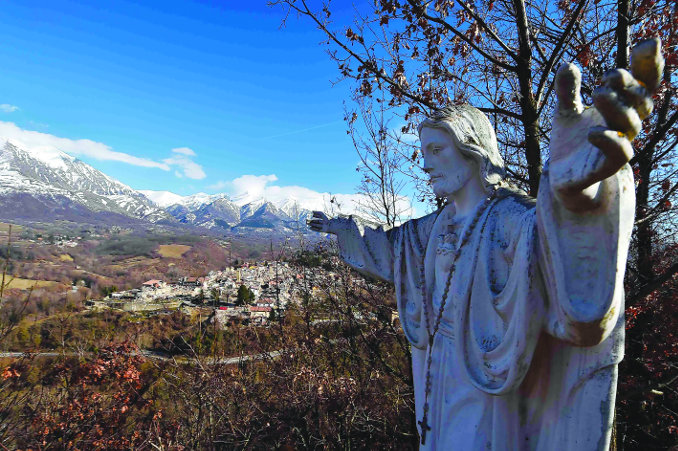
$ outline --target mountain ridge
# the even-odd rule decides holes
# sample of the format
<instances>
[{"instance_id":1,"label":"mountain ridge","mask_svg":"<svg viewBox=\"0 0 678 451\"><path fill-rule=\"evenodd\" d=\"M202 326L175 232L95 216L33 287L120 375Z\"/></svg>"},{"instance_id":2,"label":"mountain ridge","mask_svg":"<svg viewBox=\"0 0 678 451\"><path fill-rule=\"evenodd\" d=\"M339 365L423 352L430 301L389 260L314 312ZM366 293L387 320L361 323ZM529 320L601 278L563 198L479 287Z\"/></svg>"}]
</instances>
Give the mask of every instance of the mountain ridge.
<instances>
[{"instance_id":1,"label":"mountain ridge","mask_svg":"<svg viewBox=\"0 0 678 451\"><path fill-rule=\"evenodd\" d=\"M228 195L199 193L189 196L181 196L169 191L135 190L85 163L57 149L24 149L7 140L0 150L0 203L4 208L0 209L0 219L11 220L44 221L63 220L88 223L134 226L153 225L198 227L202 229L243 233L261 231L286 233L306 229L305 220L311 211L300 207L295 199L285 199L277 204L260 197L245 196L233 200Z\"/></svg>"},{"instance_id":2,"label":"mountain ridge","mask_svg":"<svg viewBox=\"0 0 678 451\"><path fill-rule=\"evenodd\" d=\"M37 206L42 204L47 212L54 209L67 219L70 208L83 212L88 209L94 216L105 216L110 213L134 220L156 223L162 221L173 221L170 215L150 202L144 195L90 166L80 160L58 150L49 152L46 159L44 152L25 150L7 140L0 150L0 198L14 199L15 209L4 208L4 217L31 217L35 216ZM33 212L24 216L20 203L16 203L19 198L30 199L33 206Z\"/></svg>"}]
</instances>

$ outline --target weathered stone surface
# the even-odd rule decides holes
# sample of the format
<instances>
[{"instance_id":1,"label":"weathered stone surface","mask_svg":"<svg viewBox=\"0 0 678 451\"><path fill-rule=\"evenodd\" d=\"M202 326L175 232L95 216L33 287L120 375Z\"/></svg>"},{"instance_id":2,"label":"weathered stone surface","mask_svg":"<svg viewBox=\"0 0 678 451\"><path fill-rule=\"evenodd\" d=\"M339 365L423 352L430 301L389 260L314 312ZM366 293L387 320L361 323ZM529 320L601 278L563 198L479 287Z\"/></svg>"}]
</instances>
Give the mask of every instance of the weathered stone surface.
<instances>
[{"instance_id":1,"label":"weathered stone surface","mask_svg":"<svg viewBox=\"0 0 678 451\"><path fill-rule=\"evenodd\" d=\"M544 169L536 201L503 182L503 164L489 120L478 110L467 105L447 106L422 123L419 130L425 164L434 192L450 202L439 211L386 231L364 227L352 218L329 218L317 211L309 224L313 230L336 234L343 259L359 271L395 283L401 324L411 345L417 419L424 449L559 450L601 450L609 448L618 366L623 356L624 324L623 279L633 221L635 198L628 139L636 129L634 108L614 101L625 87L616 82L629 76L612 77L599 96L613 96L593 108L584 109L579 96L580 72L572 65L562 66L556 80L560 108L554 119L549 160ZM647 90L637 107L647 109ZM654 71L661 68L654 57Z\"/></svg>"}]
</instances>

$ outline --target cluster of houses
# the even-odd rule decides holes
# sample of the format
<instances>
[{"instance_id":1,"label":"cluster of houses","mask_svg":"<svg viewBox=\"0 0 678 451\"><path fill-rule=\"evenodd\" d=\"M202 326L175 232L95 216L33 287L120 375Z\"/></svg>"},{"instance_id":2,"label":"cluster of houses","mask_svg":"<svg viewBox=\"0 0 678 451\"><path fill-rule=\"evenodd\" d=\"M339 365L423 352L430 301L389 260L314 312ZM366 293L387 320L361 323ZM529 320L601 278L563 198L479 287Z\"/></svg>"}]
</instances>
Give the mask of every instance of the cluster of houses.
<instances>
[{"instance_id":1,"label":"cluster of houses","mask_svg":"<svg viewBox=\"0 0 678 451\"><path fill-rule=\"evenodd\" d=\"M293 297L303 275L286 262L273 262L264 261L251 264L246 263L219 271L214 271L202 277L186 277L173 281L154 279L145 282L138 288L112 293L104 299L89 301L89 307L93 309L118 309L131 312L159 312L180 309L190 314L196 309L209 309L211 314L210 321L214 321L223 326L233 322L247 322L251 324L266 324L273 319L281 317ZM248 298L246 302L238 298L238 293L243 285L247 288Z\"/></svg>"},{"instance_id":2,"label":"cluster of houses","mask_svg":"<svg viewBox=\"0 0 678 451\"><path fill-rule=\"evenodd\" d=\"M87 301L90 309L116 309L153 315L179 310L189 315L200 315L205 321L223 329L232 323L256 325L265 325L283 318L290 303L300 302L305 292L318 293L318 288L312 284L322 280L324 285L329 281L338 279L339 275L329 271L315 271L313 277L307 278L301 268L286 262L273 262L264 261L251 264L247 263L219 271L213 271L203 277L186 277L173 281L154 279L146 281L138 288L112 293L104 299ZM368 289L363 278L352 276L349 283L364 289ZM247 300L237 298L243 286L247 288ZM335 318L317 319L316 322L333 322ZM398 320L397 312L393 311L391 315L391 322ZM355 312L355 319L362 319L361 313Z\"/></svg>"},{"instance_id":3,"label":"cluster of houses","mask_svg":"<svg viewBox=\"0 0 678 451\"><path fill-rule=\"evenodd\" d=\"M68 247L72 248L78 246L83 239L84 238L80 236L72 237L64 235L49 235L47 238L40 235L24 240L29 243L35 243L41 245L56 245L60 247Z\"/></svg>"}]
</instances>

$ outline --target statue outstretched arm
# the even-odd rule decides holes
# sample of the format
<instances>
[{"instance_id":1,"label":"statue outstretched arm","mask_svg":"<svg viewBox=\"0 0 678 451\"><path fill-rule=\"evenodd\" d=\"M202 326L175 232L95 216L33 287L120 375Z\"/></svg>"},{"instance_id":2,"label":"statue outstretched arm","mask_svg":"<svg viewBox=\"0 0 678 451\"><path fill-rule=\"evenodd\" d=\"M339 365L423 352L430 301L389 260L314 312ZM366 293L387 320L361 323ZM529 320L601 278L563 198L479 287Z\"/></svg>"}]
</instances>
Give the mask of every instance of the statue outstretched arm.
<instances>
[{"instance_id":1,"label":"statue outstretched arm","mask_svg":"<svg viewBox=\"0 0 678 451\"><path fill-rule=\"evenodd\" d=\"M307 221L307 224L311 230L321 233L328 233L336 235L335 231L338 226L336 217L331 219L326 216L326 214L321 211L313 211L311 219Z\"/></svg>"},{"instance_id":2,"label":"statue outstretched arm","mask_svg":"<svg viewBox=\"0 0 678 451\"><path fill-rule=\"evenodd\" d=\"M339 244L340 254L343 260L360 272L366 275L388 281L393 283L394 238L397 228L385 231L380 227L376 228L362 227L352 216L329 218L322 212L314 211L311 218L308 222L309 228L314 231L322 233L329 233L335 235Z\"/></svg>"},{"instance_id":3,"label":"statue outstretched arm","mask_svg":"<svg viewBox=\"0 0 678 451\"><path fill-rule=\"evenodd\" d=\"M437 212L420 218L407 221L399 226L386 230L381 227L376 227L365 226L361 220L352 216L346 217L329 218L323 213L319 211L314 211L312 217L308 222L309 228L317 232L334 234L337 238L341 257L344 261L363 274L390 282L395 282L404 271L412 278L418 277L419 270L432 228L437 216ZM402 265L414 264L416 268L403 269Z\"/></svg>"}]
</instances>

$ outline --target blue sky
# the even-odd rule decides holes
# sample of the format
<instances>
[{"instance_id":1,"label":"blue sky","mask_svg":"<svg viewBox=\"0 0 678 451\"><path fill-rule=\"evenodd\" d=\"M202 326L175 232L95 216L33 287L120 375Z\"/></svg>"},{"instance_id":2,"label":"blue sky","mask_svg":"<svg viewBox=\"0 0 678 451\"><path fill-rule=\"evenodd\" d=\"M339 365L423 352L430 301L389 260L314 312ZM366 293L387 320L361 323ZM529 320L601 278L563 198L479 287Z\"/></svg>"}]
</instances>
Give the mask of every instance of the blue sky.
<instances>
[{"instance_id":1,"label":"blue sky","mask_svg":"<svg viewBox=\"0 0 678 451\"><path fill-rule=\"evenodd\" d=\"M336 67L319 44L323 37L308 20L290 17L285 28L280 28L283 10L266 6L265 1L153 2L11 1L3 1L0 16L3 40L0 44L0 119L8 130L9 121L22 131L31 130L70 140L87 139L72 145L65 141L64 150L136 189L168 190L183 195L199 192L228 191L229 182L244 175L262 176L275 174L278 186L298 185L320 192L353 193L360 179L356 169L357 157L344 127L342 101L349 96L349 83L331 84L337 77ZM337 15L352 15L351 6L337 1L334 7Z\"/></svg>"}]
</instances>

